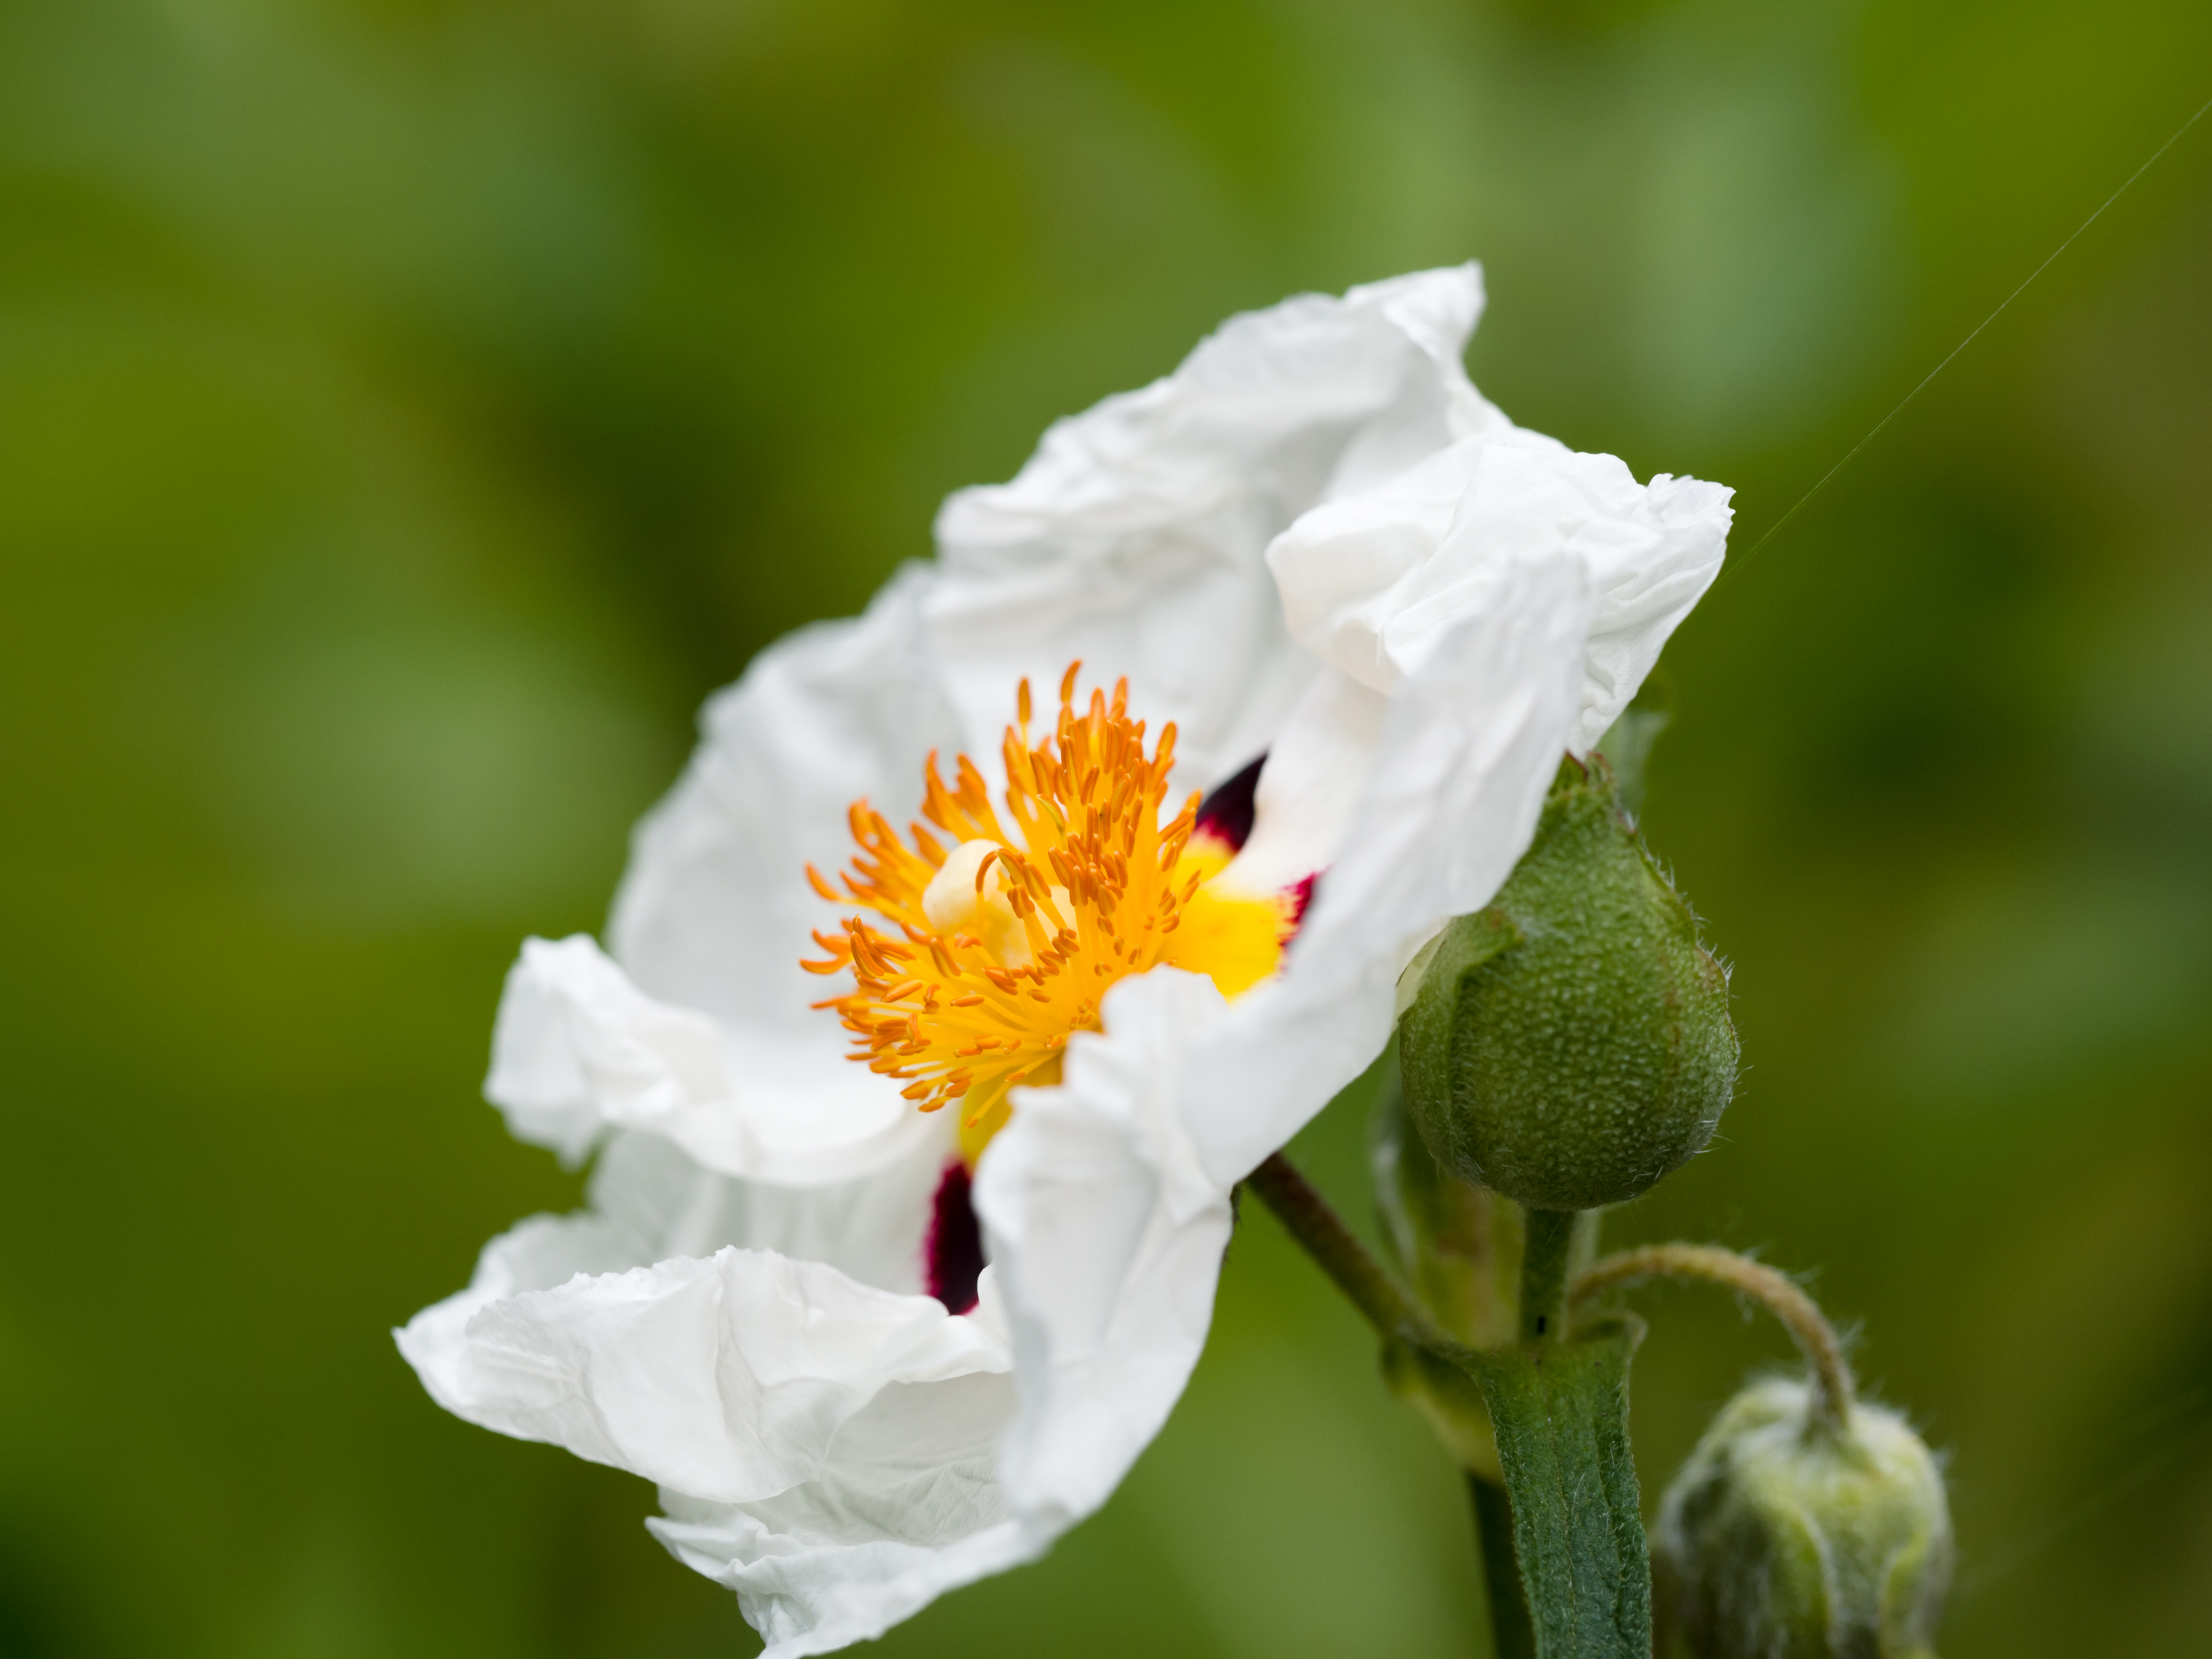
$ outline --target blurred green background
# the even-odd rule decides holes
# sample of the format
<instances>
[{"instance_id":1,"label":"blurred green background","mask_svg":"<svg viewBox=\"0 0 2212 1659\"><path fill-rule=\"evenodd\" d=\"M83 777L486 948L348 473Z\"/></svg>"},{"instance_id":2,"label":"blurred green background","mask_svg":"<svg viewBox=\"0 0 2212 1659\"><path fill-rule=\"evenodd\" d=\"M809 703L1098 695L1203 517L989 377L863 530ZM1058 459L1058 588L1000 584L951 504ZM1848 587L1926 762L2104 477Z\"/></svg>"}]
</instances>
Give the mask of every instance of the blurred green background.
<instances>
[{"instance_id":1,"label":"blurred green background","mask_svg":"<svg viewBox=\"0 0 2212 1659\"><path fill-rule=\"evenodd\" d=\"M728 1599L650 1541L643 1483L446 1419L396 1358L386 1328L462 1283L485 1237L580 1188L477 1100L498 983L520 935L598 926L633 822L681 764L696 702L785 629L858 608L956 485L1010 476L1048 419L1159 374L1230 311L1478 255L1493 295L1472 365L1504 408L1580 447L1739 486L1740 555L2212 91L2212 10L2197 1L1127 0L1115 7L811 0L0 0L0 696L7 1134L0 1168L0 1650L12 1656L742 1656L756 1648ZM1683 716L1662 750L1647 823L1734 962L1748 1079L1714 1152L1609 1224L1612 1239L1707 1235L1820 1274L1872 1386L1949 1450L1964 1565L1944 1643L1953 1657L2212 1651L2212 121L2191 134L1771 543L1731 570L1668 653ZM1479 1606L1456 1480L1381 1388L1358 1325L1256 1210L1231 1251L1216 1337L1183 1407L1112 1504L1040 1566L949 1597L885 1643L890 1654L1464 1655ZM1723 1300L1655 1291L1635 1408L1649 1496L1746 1370L1787 1351ZM1308 1132L1301 1155L1359 1212L1359 1126L1348 1102Z\"/></svg>"}]
</instances>

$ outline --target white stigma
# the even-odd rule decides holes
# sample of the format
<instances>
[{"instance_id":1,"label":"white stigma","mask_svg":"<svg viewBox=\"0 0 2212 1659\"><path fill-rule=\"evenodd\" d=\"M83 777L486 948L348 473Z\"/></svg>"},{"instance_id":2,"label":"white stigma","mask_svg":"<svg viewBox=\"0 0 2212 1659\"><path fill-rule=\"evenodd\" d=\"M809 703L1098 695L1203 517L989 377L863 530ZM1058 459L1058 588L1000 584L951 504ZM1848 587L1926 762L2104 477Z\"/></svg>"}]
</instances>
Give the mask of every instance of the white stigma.
<instances>
[{"instance_id":1,"label":"white stigma","mask_svg":"<svg viewBox=\"0 0 2212 1659\"><path fill-rule=\"evenodd\" d=\"M980 886L976 877L987 857L1003 849L994 841L978 839L964 842L951 850L921 895L922 910L932 926L945 934L963 931L972 933L1003 965L1012 968L1026 964L1031 957L1026 932L1005 896L1005 872L994 868L984 876Z\"/></svg>"}]
</instances>

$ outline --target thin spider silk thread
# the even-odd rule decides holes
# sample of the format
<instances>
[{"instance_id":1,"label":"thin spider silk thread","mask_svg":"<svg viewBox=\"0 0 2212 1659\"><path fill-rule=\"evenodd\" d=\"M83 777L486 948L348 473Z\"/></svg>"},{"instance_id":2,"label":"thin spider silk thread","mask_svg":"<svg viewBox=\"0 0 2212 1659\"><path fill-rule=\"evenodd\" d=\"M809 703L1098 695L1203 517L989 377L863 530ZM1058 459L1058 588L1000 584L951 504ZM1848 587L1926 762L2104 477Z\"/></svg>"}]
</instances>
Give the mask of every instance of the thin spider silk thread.
<instances>
[{"instance_id":1,"label":"thin spider silk thread","mask_svg":"<svg viewBox=\"0 0 2212 1659\"><path fill-rule=\"evenodd\" d=\"M1863 451L1947 368L2112 205L2212 108L2212 99L2208 99L2009 295L1764 533L1744 555L1728 562L1721 580L1747 562Z\"/></svg>"},{"instance_id":2,"label":"thin spider silk thread","mask_svg":"<svg viewBox=\"0 0 2212 1659\"><path fill-rule=\"evenodd\" d=\"M2178 1415L2182 1421L2118 1473L2051 1513L2041 1524L2018 1530L1984 1546L1978 1570L1960 1576L1949 1598L1954 1607L1979 1598L1986 1589L2026 1568L2162 1474L2212 1427L2212 1391L2199 1384L2148 1415L2170 1424Z\"/></svg>"}]
</instances>

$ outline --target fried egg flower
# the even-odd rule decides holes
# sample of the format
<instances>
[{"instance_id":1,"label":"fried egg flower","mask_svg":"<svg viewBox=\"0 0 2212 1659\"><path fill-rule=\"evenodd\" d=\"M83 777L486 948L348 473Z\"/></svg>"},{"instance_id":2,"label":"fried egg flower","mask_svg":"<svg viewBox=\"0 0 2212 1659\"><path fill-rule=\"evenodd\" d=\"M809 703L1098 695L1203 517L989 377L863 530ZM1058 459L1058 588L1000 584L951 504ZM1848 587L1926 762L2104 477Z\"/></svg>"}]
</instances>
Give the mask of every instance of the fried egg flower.
<instances>
[{"instance_id":1,"label":"fried egg flower","mask_svg":"<svg viewBox=\"0 0 2212 1659\"><path fill-rule=\"evenodd\" d=\"M518 1136L596 1163L586 1212L526 1220L485 1248L470 1288L418 1314L398 1340L434 1399L467 1420L645 1475L660 1488L653 1530L682 1560L732 1588L775 1659L871 1638L950 1589L1034 1557L1103 1502L1167 1418L1203 1346L1231 1219L1231 1188L1368 1065L1389 1036L1401 972L1446 920L1488 902L1528 842L1561 754L1596 742L1721 565L1729 492L1666 475L1639 485L1623 464L1515 427L1469 384L1460 359L1483 302L1477 267L1419 273L1231 319L1166 379L1056 424L1013 482L954 495L937 520L938 560L902 570L859 619L801 629L709 702L690 769L640 829L604 950L587 937L526 942L501 1002L487 1091Z\"/></svg>"}]
</instances>

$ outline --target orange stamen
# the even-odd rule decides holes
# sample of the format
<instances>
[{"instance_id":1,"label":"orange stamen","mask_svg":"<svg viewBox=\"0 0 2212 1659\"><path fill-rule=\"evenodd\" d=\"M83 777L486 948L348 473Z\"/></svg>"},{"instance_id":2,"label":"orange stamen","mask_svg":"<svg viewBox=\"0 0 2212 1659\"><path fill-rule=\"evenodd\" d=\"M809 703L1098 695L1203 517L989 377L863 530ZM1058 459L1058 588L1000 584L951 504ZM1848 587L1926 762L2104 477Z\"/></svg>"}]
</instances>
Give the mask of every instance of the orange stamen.
<instances>
[{"instance_id":1,"label":"orange stamen","mask_svg":"<svg viewBox=\"0 0 2212 1659\"><path fill-rule=\"evenodd\" d=\"M1098 1028L1097 1006L1112 981L1165 964L1210 974L1226 994L1236 995L1274 969L1291 913L1280 898L1218 895L1206 885L1228 861L1214 842L1190 845L1198 795L1163 822L1177 730L1169 723L1146 755L1144 723L1128 719L1127 680L1076 704L1077 661L1062 676L1058 718L1049 732L1032 742L1033 704L1026 679L1017 690L1018 725L1005 731L1006 819L1001 819L973 762L957 756L949 787L933 753L925 769L921 817L953 841L950 846L916 823L911 851L864 799L848 812L857 850L839 892L810 864L806 879L819 896L856 902L873 916L848 915L840 931L814 935L828 959L802 962L811 974L853 970L854 990L830 1002L853 1037L852 1059L907 1085L900 1092L927 1112L960 1101L963 1146L971 1161L1008 1115L1007 1091L1018 1083L1054 1084L1068 1034ZM990 842L974 874L971 921L942 927L933 922L924 898L957 844ZM1205 922L1171 940L1187 917Z\"/></svg>"}]
</instances>

